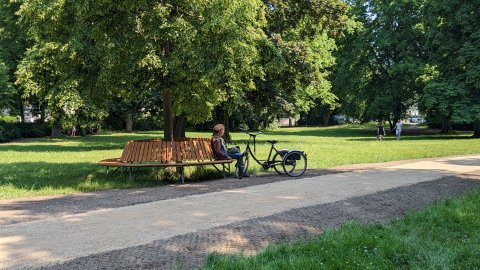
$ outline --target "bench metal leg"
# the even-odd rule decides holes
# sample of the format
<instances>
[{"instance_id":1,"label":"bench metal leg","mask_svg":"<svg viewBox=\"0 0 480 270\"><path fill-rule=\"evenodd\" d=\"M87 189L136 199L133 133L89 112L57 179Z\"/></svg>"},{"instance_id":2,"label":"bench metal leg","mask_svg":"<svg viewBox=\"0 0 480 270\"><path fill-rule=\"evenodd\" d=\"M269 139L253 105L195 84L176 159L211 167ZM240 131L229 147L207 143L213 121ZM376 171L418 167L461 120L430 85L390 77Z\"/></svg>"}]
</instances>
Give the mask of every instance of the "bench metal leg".
<instances>
[{"instance_id":1,"label":"bench metal leg","mask_svg":"<svg viewBox=\"0 0 480 270\"><path fill-rule=\"evenodd\" d=\"M222 174L223 178L226 178L226 169L228 169L228 173L230 173L230 163L226 164L221 164L222 166L222 170L219 169L215 164L211 164L218 172Z\"/></svg>"},{"instance_id":2,"label":"bench metal leg","mask_svg":"<svg viewBox=\"0 0 480 270\"><path fill-rule=\"evenodd\" d=\"M117 167L114 171L113 169L110 173L109 166L107 166L106 173L107 176L112 176L118 171L122 169L119 167Z\"/></svg>"},{"instance_id":3,"label":"bench metal leg","mask_svg":"<svg viewBox=\"0 0 480 270\"><path fill-rule=\"evenodd\" d=\"M129 167L129 180L132 180L132 167Z\"/></svg>"},{"instance_id":4,"label":"bench metal leg","mask_svg":"<svg viewBox=\"0 0 480 270\"><path fill-rule=\"evenodd\" d=\"M184 167L183 166L178 168L180 168L180 171L181 183L184 184L184 177L185 179L184 174Z\"/></svg>"}]
</instances>

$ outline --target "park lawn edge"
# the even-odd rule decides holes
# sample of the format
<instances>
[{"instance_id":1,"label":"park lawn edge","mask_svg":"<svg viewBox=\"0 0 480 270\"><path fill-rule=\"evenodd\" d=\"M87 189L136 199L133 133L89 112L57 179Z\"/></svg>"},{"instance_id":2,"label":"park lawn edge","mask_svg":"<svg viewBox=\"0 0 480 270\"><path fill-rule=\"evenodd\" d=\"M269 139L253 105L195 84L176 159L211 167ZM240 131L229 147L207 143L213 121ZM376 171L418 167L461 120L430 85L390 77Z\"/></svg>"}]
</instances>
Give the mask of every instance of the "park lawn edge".
<instances>
[{"instance_id":1,"label":"park lawn edge","mask_svg":"<svg viewBox=\"0 0 480 270\"><path fill-rule=\"evenodd\" d=\"M120 156L126 140L156 138L161 137L161 132L150 132L126 133L115 133L84 137L44 138L5 144L0 144L0 200L74 194L114 189L126 189L159 186L178 182L178 177L175 173L149 168L132 180L127 176L119 174L113 177L105 175L105 169L94 164L100 160ZM408 161L429 158L436 158L480 154L480 140L469 137L464 134L450 135L433 135L407 136L399 142L390 137L383 141L375 141L374 131L368 126L349 125L345 126L319 127L297 127L264 132L257 140L257 157L264 158L268 153L269 146L266 139L279 139L278 148L307 150L309 169L324 169L342 166L350 166L400 161ZM195 182L222 177L214 170L208 167L197 169L192 167L187 169L187 182ZM239 145L243 150L249 135L235 131L232 145ZM263 172L260 165L250 162L249 171L255 173ZM189 137L208 137L211 133L203 132L188 132Z\"/></svg>"},{"instance_id":2,"label":"park lawn edge","mask_svg":"<svg viewBox=\"0 0 480 270\"><path fill-rule=\"evenodd\" d=\"M253 257L241 255L210 254L202 269L480 269L480 229L480 191L478 189L456 199L449 198L433 204L430 208L421 211L408 213L403 217L384 224L363 225L353 221L345 224L338 228L327 230L319 236L293 244L284 243L271 245Z\"/></svg>"}]
</instances>

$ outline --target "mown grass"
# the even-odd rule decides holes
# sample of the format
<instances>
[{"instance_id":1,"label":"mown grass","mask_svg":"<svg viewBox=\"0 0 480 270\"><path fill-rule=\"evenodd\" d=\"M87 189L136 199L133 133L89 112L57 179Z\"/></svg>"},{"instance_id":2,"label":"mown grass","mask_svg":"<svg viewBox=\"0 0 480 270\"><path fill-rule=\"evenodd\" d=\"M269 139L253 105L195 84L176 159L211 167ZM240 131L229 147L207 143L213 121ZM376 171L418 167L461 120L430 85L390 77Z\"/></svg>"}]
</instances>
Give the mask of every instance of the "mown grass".
<instances>
[{"instance_id":1,"label":"mown grass","mask_svg":"<svg viewBox=\"0 0 480 270\"><path fill-rule=\"evenodd\" d=\"M348 269L480 269L480 197L480 190L459 199L449 199L440 203L436 203L431 209L415 213L411 213L400 219L385 225L371 225L367 226L354 223L348 223L337 229L328 230L320 236L307 241L292 245L287 244L271 245L257 255L252 257L237 255L227 255L213 254L209 256L206 265L201 269Z\"/></svg>"},{"instance_id":2,"label":"mown grass","mask_svg":"<svg viewBox=\"0 0 480 270\"><path fill-rule=\"evenodd\" d=\"M169 178L170 172L148 168L144 170L132 181L122 174L106 177L105 169L94 164L101 159L120 157L125 141L132 139L158 138L162 136L162 132L140 132L131 134L119 133L82 137L68 137L57 139L48 138L0 144L0 199L75 193L117 188L146 187L165 184L164 179L176 179L174 175ZM266 142L267 139L276 139L281 142L276 145L280 148L305 150L308 155L308 168L324 168L348 164L381 162L406 159L480 153L480 140L470 138L471 134L444 135L426 135L404 136L400 142L389 136L383 141L375 141L375 130L370 127L352 125L320 128L290 128L267 132L258 136L257 151L258 156L265 158L268 153L269 146ZM220 177L212 168L187 171L188 181ZM243 133L232 133L233 145L239 145L244 149L248 136ZM188 132L187 137L210 137L210 132ZM255 171L260 171L260 166L250 166Z\"/></svg>"}]
</instances>

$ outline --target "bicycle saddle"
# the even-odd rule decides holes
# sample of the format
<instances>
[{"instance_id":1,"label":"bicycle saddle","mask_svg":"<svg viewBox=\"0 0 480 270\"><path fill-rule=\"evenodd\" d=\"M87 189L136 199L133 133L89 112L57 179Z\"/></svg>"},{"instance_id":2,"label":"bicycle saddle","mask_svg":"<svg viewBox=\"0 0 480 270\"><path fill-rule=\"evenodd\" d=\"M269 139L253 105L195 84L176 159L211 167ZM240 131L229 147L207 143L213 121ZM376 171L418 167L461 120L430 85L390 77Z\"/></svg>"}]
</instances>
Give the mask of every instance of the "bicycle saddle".
<instances>
[{"instance_id":1,"label":"bicycle saddle","mask_svg":"<svg viewBox=\"0 0 480 270\"><path fill-rule=\"evenodd\" d=\"M275 144L279 142L276 140L268 140L266 141L272 144Z\"/></svg>"}]
</instances>

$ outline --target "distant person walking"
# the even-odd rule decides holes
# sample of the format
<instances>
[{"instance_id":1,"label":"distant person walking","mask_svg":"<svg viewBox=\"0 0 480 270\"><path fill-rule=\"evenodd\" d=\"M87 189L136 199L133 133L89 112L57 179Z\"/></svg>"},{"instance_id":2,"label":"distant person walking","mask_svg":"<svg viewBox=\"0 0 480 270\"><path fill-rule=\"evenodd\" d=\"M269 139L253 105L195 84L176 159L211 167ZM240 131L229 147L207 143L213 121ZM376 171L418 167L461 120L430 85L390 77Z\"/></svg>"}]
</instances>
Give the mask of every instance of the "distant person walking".
<instances>
[{"instance_id":1,"label":"distant person walking","mask_svg":"<svg viewBox=\"0 0 480 270\"><path fill-rule=\"evenodd\" d=\"M400 140L402 129L402 123L400 119L399 119L396 124L394 128L396 133L397 139L398 140Z\"/></svg>"},{"instance_id":2,"label":"distant person walking","mask_svg":"<svg viewBox=\"0 0 480 270\"><path fill-rule=\"evenodd\" d=\"M377 140L380 140L381 141L383 137L384 135L385 137L386 133L383 125L379 125L377 129Z\"/></svg>"}]
</instances>

